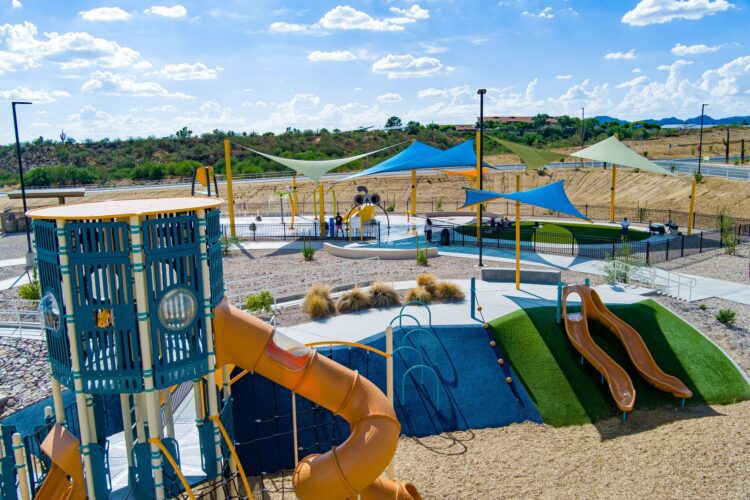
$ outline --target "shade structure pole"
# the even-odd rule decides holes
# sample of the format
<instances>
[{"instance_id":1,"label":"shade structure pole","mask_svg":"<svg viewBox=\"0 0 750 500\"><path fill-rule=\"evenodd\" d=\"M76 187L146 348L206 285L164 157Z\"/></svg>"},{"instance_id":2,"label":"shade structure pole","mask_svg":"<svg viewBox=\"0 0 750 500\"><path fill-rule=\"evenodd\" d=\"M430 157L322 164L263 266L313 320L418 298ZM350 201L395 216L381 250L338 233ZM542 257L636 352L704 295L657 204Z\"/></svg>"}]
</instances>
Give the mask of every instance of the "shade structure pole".
<instances>
[{"instance_id":1,"label":"shade structure pole","mask_svg":"<svg viewBox=\"0 0 750 500\"><path fill-rule=\"evenodd\" d=\"M324 200L324 187L322 181L319 185L319 195L318 193L319 201L320 227L320 231L321 239L325 239L325 223Z\"/></svg>"},{"instance_id":2,"label":"shade structure pole","mask_svg":"<svg viewBox=\"0 0 750 500\"><path fill-rule=\"evenodd\" d=\"M298 208L297 189L296 174L292 176L292 186L291 209L291 222L290 229L294 229L294 224L295 216L297 212Z\"/></svg>"},{"instance_id":3,"label":"shade structure pole","mask_svg":"<svg viewBox=\"0 0 750 500\"><path fill-rule=\"evenodd\" d=\"M482 205L481 203L477 205L476 214L476 237L479 247L479 264L482 265ZM478 130L476 134L476 174L477 182L480 178L481 172L481 156L480 152L481 146L481 132Z\"/></svg>"},{"instance_id":4,"label":"shade structure pole","mask_svg":"<svg viewBox=\"0 0 750 500\"><path fill-rule=\"evenodd\" d=\"M515 213L516 217L515 228L516 248L515 257L516 263L515 281L516 289L520 291L520 255L521 251L520 246L520 225L521 227L520 208L521 204L520 201L516 200L515 205ZM516 192L520 192L520 175L517 175L516 180Z\"/></svg>"},{"instance_id":5,"label":"shade structure pole","mask_svg":"<svg viewBox=\"0 0 750 500\"><path fill-rule=\"evenodd\" d=\"M612 168L611 195L610 207L610 211L609 218L610 222L614 222L615 212L616 187L617 173L617 165L613 163Z\"/></svg>"},{"instance_id":6,"label":"shade structure pole","mask_svg":"<svg viewBox=\"0 0 750 500\"><path fill-rule=\"evenodd\" d=\"M693 221L695 205L696 187L697 181L694 175L692 182L690 201L689 215L688 219L687 230L688 235L692 235L693 225Z\"/></svg>"},{"instance_id":7,"label":"shade structure pole","mask_svg":"<svg viewBox=\"0 0 750 500\"><path fill-rule=\"evenodd\" d=\"M235 224L235 210L233 196L231 161L231 149L229 140L225 138L224 142L225 164L225 169L227 188L227 192L230 227L230 234L232 238L236 237Z\"/></svg>"},{"instance_id":8,"label":"shade structure pole","mask_svg":"<svg viewBox=\"0 0 750 500\"><path fill-rule=\"evenodd\" d=\"M412 169L411 174L411 210L412 226L412 230L416 233L416 221L413 219L416 215L417 207L417 178L416 169Z\"/></svg>"}]
</instances>

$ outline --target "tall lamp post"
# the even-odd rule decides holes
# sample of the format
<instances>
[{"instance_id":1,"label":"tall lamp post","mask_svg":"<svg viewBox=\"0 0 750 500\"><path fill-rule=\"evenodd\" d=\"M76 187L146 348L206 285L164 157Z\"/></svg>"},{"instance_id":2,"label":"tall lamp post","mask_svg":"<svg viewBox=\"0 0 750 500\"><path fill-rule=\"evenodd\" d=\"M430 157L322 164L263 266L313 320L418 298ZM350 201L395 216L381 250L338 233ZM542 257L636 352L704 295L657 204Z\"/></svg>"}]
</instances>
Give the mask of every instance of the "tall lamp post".
<instances>
[{"instance_id":1,"label":"tall lamp post","mask_svg":"<svg viewBox=\"0 0 750 500\"><path fill-rule=\"evenodd\" d=\"M583 107L580 109L582 110L581 125L581 149L585 148L584 147L585 137L585 108ZM581 167L585 166L584 165L584 160L585 159L581 158Z\"/></svg>"},{"instance_id":2,"label":"tall lamp post","mask_svg":"<svg viewBox=\"0 0 750 500\"><path fill-rule=\"evenodd\" d=\"M18 128L16 106L19 105L31 105L31 102L12 102L12 106L15 134L17 158L21 188L24 217L24 222L26 234L28 251L27 256L27 266L33 265L33 261L31 260L32 250L30 228L29 220L26 216L27 208L27 204L21 150Z\"/></svg>"},{"instance_id":3,"label":"tall lamp post","mask_svg":"<svg viewBox=\"0 0 750 500\"><path fill-rule=\"evenodd\" d=\"M480 97L480 109L479 132L479 152L477 164L478 166L478 186L481 191L483 188L483 111L483 98L487 91L486 89L478 89L477 93ZM483 210L483 206L481 203L479 206L477 223L479 228L478 235L479 233L479 267L483 267L483 241L482 232Z\"/></svg>"},{"instance_id":4,"label":"tall lamp post","mask_svg":"<svg viewBox=\"0 0 750 500\"><path fill-rule=\"evenodd\" d=\"M702 154L702 141L704 121L704 117L705 107L709 104L702 104L701 118L700 127L699 141L698 152L698 174L702 173L701 172Z\"/></svg>"}]
</instances>

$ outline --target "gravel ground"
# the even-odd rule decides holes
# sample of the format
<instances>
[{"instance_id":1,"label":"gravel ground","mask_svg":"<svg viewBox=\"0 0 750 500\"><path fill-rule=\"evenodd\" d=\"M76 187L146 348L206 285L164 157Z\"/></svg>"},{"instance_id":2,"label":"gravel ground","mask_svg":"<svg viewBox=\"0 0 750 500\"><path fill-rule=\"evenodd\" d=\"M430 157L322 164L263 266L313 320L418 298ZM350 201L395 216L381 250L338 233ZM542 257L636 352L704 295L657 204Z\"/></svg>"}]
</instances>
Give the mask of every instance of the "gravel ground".
<instances>
[{"instance_id":1,"label":"gravel ground","mask_svg":"<svg viewBox=\"0 0 750 500\"><path fill-rule=\"evenodd\" d=\"M681 273L725 280L739 283L750 284L750 245L739 245L737 249L737 255L727 255L724 249L717 249L712 251L657 264L656 267Z\"/></svg>"},{"instance_id":2,"label":"gravel ground","mask_svg":"<svg viewBox=\"0 0 750 500\"><path fill-rule=\"evenodd\" d=\"M4 337L0 337L0 393L11 396L2 416L8 415L39 400L51 395L49 368L46 358L47 350L45 342L37 340L32 340Z\"/></svg>"},{"instance_id":3,"label":"gravel ground","mask_svg":"<svg viewBox=\"0 0 750 500\"><path fill-rule=\"evenodd\" d=\"M0 267L0 280L9 279L7 278L16 277L20 275L26 271L26 267L23 265L19 265L21 266L16 266Z\"/></svg>"},{"instance_id":4,"label":"gravel ground","mask_svg":"<svg viewBox=\"0 0 750 500\"><path fill-rule=\"evenodd\" d=\"M27 242L25 232L18 232L9 234L4 233L0 233L0 258L5 259L24 257L27 251Z\"/></svg>"},{"instance_id":5,"label":"gravel ground","mask_svg":"<svg viewBox=\"0 0 750 500\"><path fill-rule=\"evenodd\" d=\"M617 419L586 425L557 428L527 422L508 426L417 439L401 437L396 458L396 479L413 482L426 499L533 498L747 498L750 485L750 401L732 405L711 407L666 408L654 411L633 412L626 425ZM265 480L265 488L274 489L282 483L277 476L274 483ZM262 498L282 498L282 494L270 494ZM288 487L291 483L287 477L283 484ZM288 492L283 497L293 498Z\"/></svg>"}]
</instances>

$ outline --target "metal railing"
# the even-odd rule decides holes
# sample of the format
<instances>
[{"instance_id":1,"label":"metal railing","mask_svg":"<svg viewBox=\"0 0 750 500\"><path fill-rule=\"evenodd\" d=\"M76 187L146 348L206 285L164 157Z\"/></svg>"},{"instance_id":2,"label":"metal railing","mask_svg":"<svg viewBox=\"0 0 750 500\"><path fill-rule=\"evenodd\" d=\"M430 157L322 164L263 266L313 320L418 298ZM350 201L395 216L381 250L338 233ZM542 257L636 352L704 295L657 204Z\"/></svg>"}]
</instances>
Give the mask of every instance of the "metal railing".
<instances>
[{"instance_id":1,"label":"metal railing","mask_svg":"<svg viewBox=\"0 0 750 500\"><path fill-rule=\"evenodd\" d=\"M627 283L636 282L657 290L661 293L688 302L692 301L692 294L697 284L697 279L686 275L663 269L641 265L625 260L615 260L602 263L602 271L619 281Z\"/></svg>"},{"instance_id":2,"label":"metal railing","mask_svg":"<svg viewBox=\"0 0 750 500\"><path fill-rule=\"evenodd\" d=\"M261 223L235 224L235 235L241 241L291 240L304 239L345 241L349 239L360 239L360 228L351 228L351 235L345 226L344 229L346 236L342 236L334 231L334 237L330 237L328 230L321 239L320 223L302 222L295 223L293 227L288 222L278 223ZM377 220L363 225L361 235L363 240L380 240L380 224ZM222 225L223 236L229 237L229 225Z\"/></svg>"},{"instance_id":3,"label":"metal railing","mask_svg":"<svg viewBox=\"0 0 750 500\"><path fill-rule=\"evenodd\" d=\"M38 310L39 301L33 301L21 299L6 299L0 301L0 336L15 336L27 338L37 338L42 339L44 334L41 324L40 314Z\"/></svg>"}]
</instances>

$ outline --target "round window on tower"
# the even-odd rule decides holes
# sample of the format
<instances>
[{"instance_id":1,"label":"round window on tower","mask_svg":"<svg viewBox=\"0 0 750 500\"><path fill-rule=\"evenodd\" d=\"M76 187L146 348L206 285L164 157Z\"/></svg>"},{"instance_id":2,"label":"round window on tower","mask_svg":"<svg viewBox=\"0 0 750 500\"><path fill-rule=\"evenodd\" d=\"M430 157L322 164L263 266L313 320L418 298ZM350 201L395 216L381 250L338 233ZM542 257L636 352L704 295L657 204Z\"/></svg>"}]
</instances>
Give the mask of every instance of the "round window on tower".
<instances>
[{"instance_id":1,"label":"round window on tower","mask_svg":"<svg viewBox=\"0 0 750 500\"><path fill-rule=\"evenodd\" d=\"M59 304L53 293L48 291L43 296L39 303L38 309L40 312L44 326L48 329L55 332L59 330L61 323L61 314Z\"/></svg>"},{"instance_id":2,"label":"round window on tower","mask_svg":"<svg viewBox=\"0 0 750 500\"><path fill-rule=\"evenodd\" d=\"M178 287L167 292L160 300L157 308L158 317L161 324L167 329L173 331L183 330L191 324L197 313L197 301L194 294L186 288Z\"/></svg>"}]
</instances>

